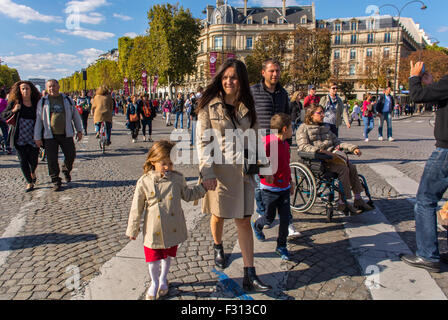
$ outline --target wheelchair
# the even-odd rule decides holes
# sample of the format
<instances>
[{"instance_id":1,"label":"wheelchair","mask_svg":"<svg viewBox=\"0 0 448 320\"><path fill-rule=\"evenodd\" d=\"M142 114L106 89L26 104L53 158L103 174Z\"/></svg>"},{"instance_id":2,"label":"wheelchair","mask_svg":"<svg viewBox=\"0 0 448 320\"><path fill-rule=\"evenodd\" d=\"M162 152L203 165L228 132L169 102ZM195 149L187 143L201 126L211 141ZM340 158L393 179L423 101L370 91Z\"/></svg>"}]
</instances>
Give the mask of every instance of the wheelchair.
<instances>
[{"instance_id":1,"label":"wheelchair","mask_svg":"<svg viewBox=\"0 0 448 320\"><path fill-rule=\"evenodd\" d=\"M333 218L335 208L337 204L335 197L336 190L341 196L345 204L347 202L342 185L338 179L338 174L328 170L325 160L332 159L328 155L316 153L299 152L300 161L290 164L292 180L295 184L296 189L294 194L291 198L291 208L292 212L302 213L306 213L310 211L319 198L325 205L327 222L331 222ZM366 195L369 199L368 204L374 207L371 195L365 177L359 174L360 181ZM347 208L343 213L347 216L350 214Z\"/></svg>"}]
</instances>

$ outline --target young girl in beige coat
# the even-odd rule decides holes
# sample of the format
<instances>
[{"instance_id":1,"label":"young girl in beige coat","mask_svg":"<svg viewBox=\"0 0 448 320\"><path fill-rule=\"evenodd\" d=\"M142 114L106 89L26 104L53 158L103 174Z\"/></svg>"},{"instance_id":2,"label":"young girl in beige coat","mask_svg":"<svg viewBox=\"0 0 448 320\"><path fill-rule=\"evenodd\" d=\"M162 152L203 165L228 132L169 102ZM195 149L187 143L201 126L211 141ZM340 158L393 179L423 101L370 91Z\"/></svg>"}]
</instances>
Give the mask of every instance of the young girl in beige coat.
<instances>
[{"instance_id":1,"label":"young girl in beige coat","mask_svg":"<svg viewBox=\"0 0 448 320\"><path fill-rule=\"evenodd\" d=\"M138 180L130 213L126 235L132 240L136 240L139 232L141 217L145 212L143 229L144 247L146 261L149 265L149 271L152 281L151 285L146 295L146 300L155 300L167 294L168 290L167 277L171 262L171 257L176 257L178 245L186 240L188 235L184 214L181 205L181 200L188 201L198 200L205 195L206 189L201 185L189 187L183 175L173 170L173 164L170 158L171 150L175 145L168 141L159 141L151 148L144 166L144 175Z\"/></svg>"}]
</instances>

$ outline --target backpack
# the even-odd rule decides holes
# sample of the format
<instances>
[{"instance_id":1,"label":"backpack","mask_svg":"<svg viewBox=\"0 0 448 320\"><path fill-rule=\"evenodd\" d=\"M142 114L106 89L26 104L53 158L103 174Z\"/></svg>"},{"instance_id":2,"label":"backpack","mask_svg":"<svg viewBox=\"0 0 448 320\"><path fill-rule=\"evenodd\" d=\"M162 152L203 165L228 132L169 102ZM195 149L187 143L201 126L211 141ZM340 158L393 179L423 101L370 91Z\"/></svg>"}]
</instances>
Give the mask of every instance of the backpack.
<instances>
[{"instance_id":1,"label":"backpack","mask_svg":"<svg viewBox=\"0 0 448 320\"><path fill-rule=\"evenodd\" d=\"M149 106L149 102L145 103L143 103L142 107L144 115L146 118L150 118L152 114L150 104Z\"/></svg>"}]
</instances>

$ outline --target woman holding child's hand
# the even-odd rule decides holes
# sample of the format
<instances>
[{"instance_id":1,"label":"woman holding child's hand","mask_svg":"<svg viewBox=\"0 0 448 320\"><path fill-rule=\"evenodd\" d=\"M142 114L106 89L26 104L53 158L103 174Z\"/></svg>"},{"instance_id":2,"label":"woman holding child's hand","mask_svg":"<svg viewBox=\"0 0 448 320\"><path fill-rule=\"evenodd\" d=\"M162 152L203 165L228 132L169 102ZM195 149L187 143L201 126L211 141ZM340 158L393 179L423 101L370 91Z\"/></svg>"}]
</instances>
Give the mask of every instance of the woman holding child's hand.
<instances>
[{"instance_id":1,"label":"woman holding child's hand","mask_svg":"<svg viewBox=\"0 0 448 320\"><path fill-rule=\"evenodd\" d=\"M246 66L239 60L229 59L222 66L205 91L201 99L197 110L198 116L198 148L200 164L199 168L204 187L209 190L202 203L202 212L211 214L211 229L214 241L215 263L220 268L226 268L226 261L222 241L224 219L234 219L238 232L238 238L242 254L244 266L244 273L243 288L247 291L265 291L270 289L271 287L262 283L256 275L254 265L254 242L250 219L254 212L255 182L253 175L244 175L243 170L243 164L237 163L233 157L231 163L224 162L220 159L214 159L219 152L215 151L214 153L207 152L210 142L205 136L212 131L222 137L226 137L226 130L233 130L238 129L243 131L252 130L258 135L258 125L253 98L251 94ZM226 154L226 145L217 143L222 155ZM238 137L232 141L234 148ZM249 143L247 149L252 148Z\"/></svg>"}]
</instances>

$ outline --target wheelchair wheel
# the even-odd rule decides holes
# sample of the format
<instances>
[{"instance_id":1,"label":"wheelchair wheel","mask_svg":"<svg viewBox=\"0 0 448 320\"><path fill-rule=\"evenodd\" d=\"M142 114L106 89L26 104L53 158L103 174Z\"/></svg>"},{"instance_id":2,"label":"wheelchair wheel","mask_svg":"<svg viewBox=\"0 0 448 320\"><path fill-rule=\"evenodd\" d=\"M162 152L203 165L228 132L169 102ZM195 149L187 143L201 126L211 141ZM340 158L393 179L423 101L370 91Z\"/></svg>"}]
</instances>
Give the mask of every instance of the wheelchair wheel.
<instances>
[{"instance_id":1,"label":"wheelchair wheel","mask_svg":"<svg viewBox=\"0 0 448 320\"><path fill-rule=\"evenodd\" d=\"M317 194L316 182L314 176L308 167L301 163L294 163L290 164L292 179L295 184L296 189L294 194L291 199L291 209L296 212L303 213L309 211L313 206L316 200Z\"/></svg>"}]
</instances>

